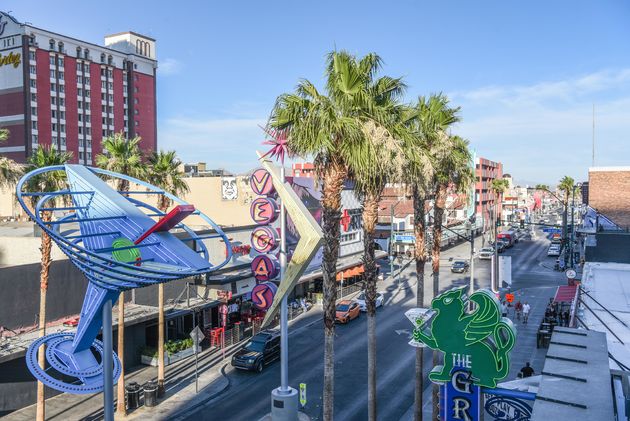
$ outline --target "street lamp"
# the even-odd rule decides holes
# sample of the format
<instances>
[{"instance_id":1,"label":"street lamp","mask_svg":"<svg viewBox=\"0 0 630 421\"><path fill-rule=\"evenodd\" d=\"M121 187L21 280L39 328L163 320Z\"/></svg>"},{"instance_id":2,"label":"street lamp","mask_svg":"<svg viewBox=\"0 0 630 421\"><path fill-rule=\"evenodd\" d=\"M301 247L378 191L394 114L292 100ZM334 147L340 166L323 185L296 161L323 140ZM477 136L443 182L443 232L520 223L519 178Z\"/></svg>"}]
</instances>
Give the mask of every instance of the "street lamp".
<instances>
[{"instance_id":1,"label":"street lamp","mask_svg":"<svg viewBox=\"0 0 630 421\"><path fill-rule=\"evenodd\" d=\"M391 205L390 210L390 235L389 250L390 272L390 276L394 278L394 259L393 255L394 235L394 211L397 206L405 199L399 199L396 203Z\"/></svg>"},{"instance_id":2,"label":"street lamp","mask_svg":"<svg viewBox=\"0 0 630 421\"><path fill-rule=\"evenodd\" d=\"M574 251L573 246L574 248L575 228L574 218L575 212L575 193L576 189L581 187L582 183L580 182L573 186L572 191L572 196L571 219L571 227L572 227L570 243L569 245L570 255L569 259L571 268L574 268L575 261L574 256Z\"/></svg>"}]
</instances>

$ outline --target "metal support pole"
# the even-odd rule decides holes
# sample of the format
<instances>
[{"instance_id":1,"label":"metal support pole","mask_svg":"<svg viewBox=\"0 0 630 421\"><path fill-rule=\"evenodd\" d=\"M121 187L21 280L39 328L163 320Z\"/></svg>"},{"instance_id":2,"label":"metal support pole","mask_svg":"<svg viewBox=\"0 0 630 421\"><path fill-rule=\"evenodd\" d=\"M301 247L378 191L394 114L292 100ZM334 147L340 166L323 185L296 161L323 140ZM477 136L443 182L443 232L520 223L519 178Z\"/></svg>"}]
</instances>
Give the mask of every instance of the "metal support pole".
<instances>
[{"instance_id":1,"label":"metal support pole","mask_svg":"<svg viewBox=\"0 0 630 421\"><path fill-rule=\"evenodd\" d=\"M112 312L112 303L111 298L105 301L102 312L102 317L103 357L103 366L104 386L103 390L104 412L104 421L113 421L114 419L113 366ZM118 351L123 352L123 350Z\"/></svg>"},{"instance_id":2,"label":"metal support pole","mask_svg":"<svg viewBox=\"0 0 630 421\"><path fill-rule=\"evenodd\" d=\"M390 244L389 249L390 271L390 277L394 278L394 267L393 269L394 263L393 249L394 243L394 225L393 227L394 221L393 222L394 214L394 207L393 203L390 207Z\"/></svg>"},{"instance_id":3,"label":"metal support pole","mask_svg":"<svg viewBox=\"0 0 630 421\"><path fill-rule=\"evenodd\" d=\"M575 190L577 186L573 186L572 192L572 196L571 219L571 226L572 230L571 232L569 248L570 256L570 267L574 269L574 254L573 249L575 230L574 222L575 204Z\"/></svg>"},{"instance_id":4,"label":"metal support pole","mask_svg":"<svg viewBox=\"0 0 630 421\"><path fill-rule=\"evenodd\" d=\"M288 381L288 293L283 298L281 306L281 319L280 323L281 327L281 392L289 392ZM284 275L286 267L286 211L284 203L281 203L280 219L281 225L280 266L280 280L284 279ZM285 181L285 169L283 163L281 170L281 178L283 184Z\"/></svg>"},{"instance_id":5,"label":"metal support pole","mask_svg":"<svg viewBox=\"0 0 630 421\"><path fill-rule=\"evenodd\" d=\"M198 392L198 346L199 342L195 339L193 346L194 346L195 358L195 390L197 394ZM193 322L194 326L193 331L196 332L197 330L197 320L196 313L193 309Z\"/></svg>"},{"instance_id":6,"label":"metal support pole","mask_svg":"<svg viewBox=\"0 0 630 421\"><path fill-rule=\"evenodd\" d=\"M470 254L470 264L469 268L470 272L469 295L469 297L473 294L474 290L474 242L475 238L474 233L474 227L472 223L470 225L470 241L471 245Z\"/></svg>"},{"instance_id":7,"label":"metal support pole","mask_svg":"<svg viewBox=\"0 0 630 421\"><path fill-rule=\"evenodd\" d=\"M497 222L496 207L494 206L490 209L492 209L492 214L494 241L494 259L492 267L494 284L493 289L494 292L498 292L499 288L498 271L498 258L497 237L497 233L498 229Z\"/></svg>"}]
</instances>

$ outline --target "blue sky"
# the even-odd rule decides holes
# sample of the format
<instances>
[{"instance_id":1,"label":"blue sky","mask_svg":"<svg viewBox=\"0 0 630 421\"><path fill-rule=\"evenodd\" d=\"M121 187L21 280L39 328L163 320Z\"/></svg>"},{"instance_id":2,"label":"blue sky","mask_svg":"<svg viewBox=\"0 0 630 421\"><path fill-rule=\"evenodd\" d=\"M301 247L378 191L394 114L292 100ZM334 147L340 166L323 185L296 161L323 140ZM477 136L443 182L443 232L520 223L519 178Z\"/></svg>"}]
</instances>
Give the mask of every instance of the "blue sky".
<instances>
[{"instance_id":1,"label":"blue sky","mask_svg":"<svg viewBox=\"0 0 630 421\"><path fill-rule=\"evenodd\" d=\"M521 181L553 183L565 174L583 180L591 163L592 103L596 108L596 165L630 165L630 2L624 1L447 1L252 1L230 2L188 1L128 1L110 0L106 2L3 0L2 10L11 12L18 20L100 44L105 34L130 30L156 37L159 63L158 96L158 141L161 148L175 149L184 161L206 161L209 165L242 172L255 166L254 148L259 147L263 135L257 125L263 125L278 94L292 90L299 78L308 78L321 87L325 54L333 48L344 49L359 55L374 51L385 60L384 74L403 76L409 86L407 99L441 91L451 96L453 103L462 107L463 121L452 130L470 140L478 155L504 162L505 170Z\"/></svg>"}]
</instances>

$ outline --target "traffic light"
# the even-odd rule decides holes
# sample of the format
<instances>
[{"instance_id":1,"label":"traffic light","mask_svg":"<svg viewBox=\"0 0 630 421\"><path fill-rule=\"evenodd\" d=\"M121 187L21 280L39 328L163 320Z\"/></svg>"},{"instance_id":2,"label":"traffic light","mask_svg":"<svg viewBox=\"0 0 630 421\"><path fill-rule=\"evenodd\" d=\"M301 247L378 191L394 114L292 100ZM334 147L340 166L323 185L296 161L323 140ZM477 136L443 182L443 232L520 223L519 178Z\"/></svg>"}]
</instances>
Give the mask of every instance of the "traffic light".
<instances>
[{"instance_id":1,"label":"traffic light","mask_svg":"<svg viewBox=\"0 0 630 421\"><path fill-rule=\"evenodd\" d=\"M520 228L523 229L525 228L525 222L522 218L520 221Z\"/></svg>"}]
</instances>

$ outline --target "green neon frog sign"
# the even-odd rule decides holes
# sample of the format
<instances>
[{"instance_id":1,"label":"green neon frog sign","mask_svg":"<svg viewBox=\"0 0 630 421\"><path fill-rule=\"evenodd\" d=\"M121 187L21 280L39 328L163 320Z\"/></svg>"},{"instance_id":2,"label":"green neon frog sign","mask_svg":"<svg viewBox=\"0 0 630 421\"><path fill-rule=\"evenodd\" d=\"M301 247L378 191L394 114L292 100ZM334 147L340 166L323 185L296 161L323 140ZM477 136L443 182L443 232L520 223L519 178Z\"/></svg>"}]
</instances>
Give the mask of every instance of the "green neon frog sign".
<instances>
[{"instance_id":1,"label":"green neon frog sign","mask_svg":"<svg viewBox=\"0 0 630 421\"><path fill-rule=\"evenodd\" d=\"M425 345L444 354L444 365L435 367L428 377L435 383L450 382L453 369L457 367L465 369L472 373L473 384L490 388L496 387L497 381L506 378L510 365L509 354L515 343L516 331L511 321L507 318L501 317L500 305L494 294L487 290L480 290L474 293L468 299L464 294L465 288L458 288L446 292L436 297L431 304L430 317L425 313L423 317L416 317L412 344ZM472 311L468 311L470 302L474 303Z\"/></svg>"}]
</instances>

